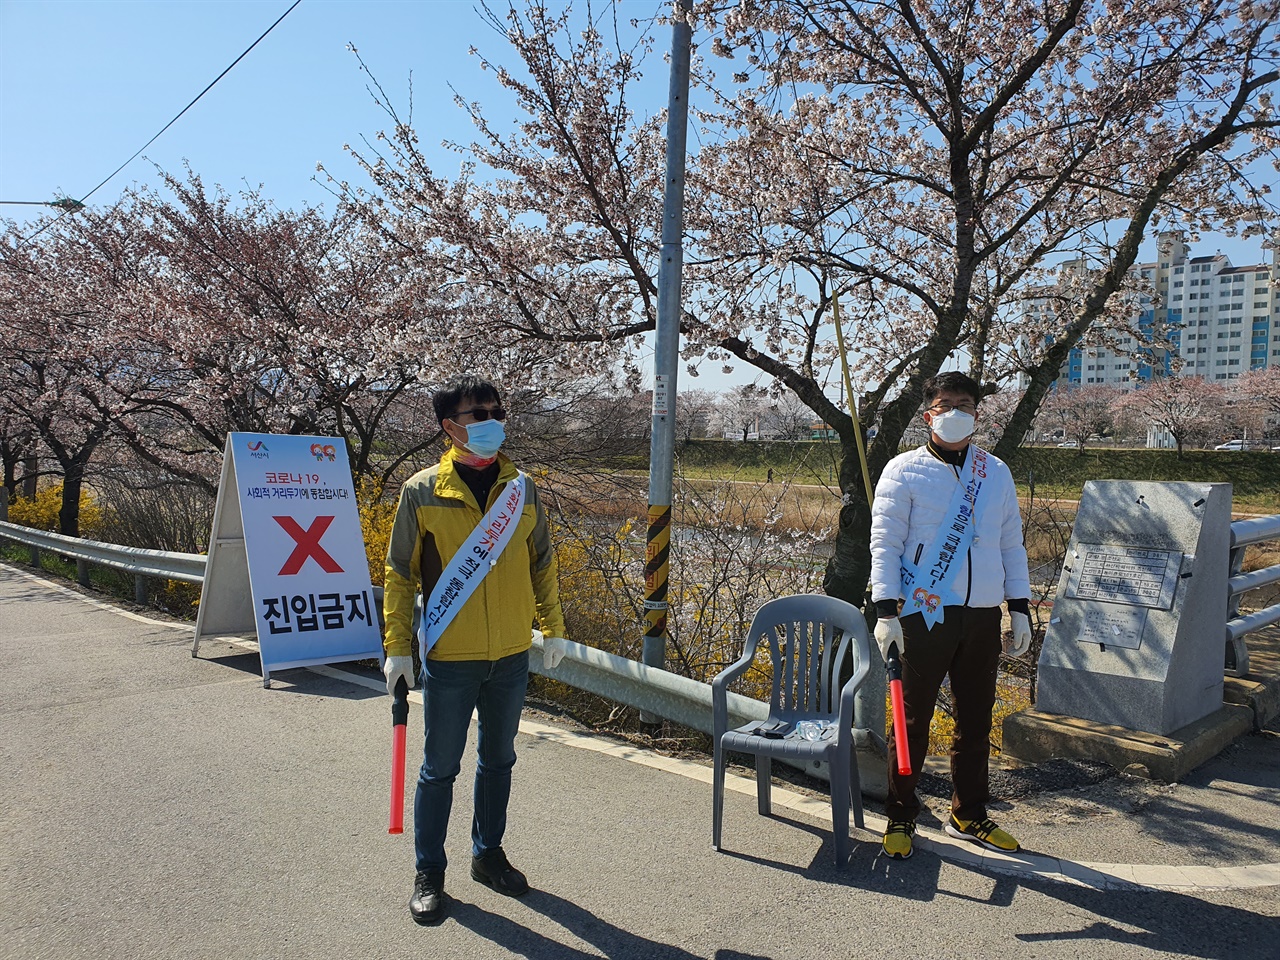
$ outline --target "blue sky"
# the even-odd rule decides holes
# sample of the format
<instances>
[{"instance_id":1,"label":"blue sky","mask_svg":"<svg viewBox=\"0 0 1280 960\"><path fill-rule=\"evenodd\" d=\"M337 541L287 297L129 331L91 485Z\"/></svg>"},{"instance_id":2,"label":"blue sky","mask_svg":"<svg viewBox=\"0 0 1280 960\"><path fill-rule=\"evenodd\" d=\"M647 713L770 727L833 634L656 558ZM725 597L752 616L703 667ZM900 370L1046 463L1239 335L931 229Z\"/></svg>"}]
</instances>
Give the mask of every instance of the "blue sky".
<instances>
[{"instance_id":1,"label":"blue sky","mask_svg":"<svg viewBox=\"0 0 1280 960\"><path fill-rule=\"evenodd\" d=\"M407 105L412 73L415 125L427 150L445 139L471 142L472 124L452 103L451 83L468 99L481 101L496 120L515 119L508 98L467 50L474 44L497 61L512 63L504 40L476 15L473 0L304 0L258 46L146 151L91 198L94 204L110 203L132 182L155 184L155 165L180 174L184 159L207 181L233 190L259 184L281 206L326 202L328 195L314 180L317 162L356 183L363 178L342 147L386 127L386 118L366 90L367 78L346 46L352 42L398 107ZM0 201L41 201L64 195L83 196L152 137L291 5L292 0L0 0ZM654 103L634 105L647 114L665 107L666 77L656 56L646 78ZM1261 257L1260 245L1206 236L1203 245L1221 246L1238 265ZM620 0L622 17L651 17L662 5L661 0ZM0 206L0 216L23 221L39 215L41 207ZM440 149L434 159L442 173L452 170L461 159ZM654 31L660 46L670 38L666 27ZM504 10L507 0L492 0L494 9Z\"/></svg>"},{"instance_id":2,"label":"blue sky","mask_svg":"<svg viewBox=\"0 0 1280 960\"><path fill-rule=\"evenodd\" d=\"M155 166L180 173L184 159L206 180L233 190L258 183L282 207L325 202L329 195L314 181L317 161L355 181L360 176L342 148L386 126L386 118L365 89L367 80L346 45L352 42L399 108L406 106L412 72L416 123L425 146L450 137L470 142L472 125L452 104L450 81L468 98L501 105L504 96L467 50L473 44L497 56L506 45L475 13L471 0L359 0L304 0L243 60L142 155L93 196L90 203L110 203L132 182L155 184ZM288 8L293 0L95 0L0 0L0 201L30 201L84 195L153 136ZM40 207L3 206L0 216L22 220L38 215ZM441 165L459 161L441 151ZM651 13L655 4L636 4Z\"/></svg>"},{"instance_id":3,"label":"blue sky","mask_svg":"<svg viewBox=\"0 0 1280 960\"><path fill-rule=\"evenodd\" d=\"M398 108L407 106L412 73L415 126L427 151L445 139L471 142L474 128L453 102L450 83L469 100L480 100L496 123L516 118L508 98L468 51L473 44L499 62L512 63L505 41L477 16L472 0L304 0L256 48L136 160L92 196L91 204L110 204L132 183L156 185L155 166L180 174L185 160L204 180L232 191L257 186L281 207L331 203L329 193L315 180L318 161L338 179L364 180L342 147L385 128L387 119L366 90L367 78L346 46L353 43ZM289 7L289 0L0 0L0 201L45 201L60 196L82 197L153 136ZM1239 266L1264 257L1259 244L1206 235L1194 252L1209 253L1219 246ZM644 81L652 90L652 104L632 103L639 113L653 113L666 105L666 74L656 55ZM702 377L681 386L716 389L755 378L743 367L726 379L705 363ZM651 17L662 5L660 0L619 0L623 19ZM0 205L0 218L29 221L46 208ZM439 148L432 162L442 174L453 171L462 159ZM670 39L669 28L655 29L659 49ZM1154 241L1147 242L1143 259L1154 257ZM504 10L507 0L492 0L494 9Z\"/></svg>"}]
</instances>

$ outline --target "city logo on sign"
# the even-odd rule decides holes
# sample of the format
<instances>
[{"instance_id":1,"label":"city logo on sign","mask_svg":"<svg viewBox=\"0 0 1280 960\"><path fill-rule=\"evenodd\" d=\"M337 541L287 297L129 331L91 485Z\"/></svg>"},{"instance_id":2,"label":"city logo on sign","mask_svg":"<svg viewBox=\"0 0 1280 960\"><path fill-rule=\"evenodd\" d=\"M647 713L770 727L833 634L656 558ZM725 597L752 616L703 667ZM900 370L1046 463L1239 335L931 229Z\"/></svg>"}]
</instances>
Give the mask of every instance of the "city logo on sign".
<instances>
[{"instance_id":1,"label":"city logo on sign","mask_svg":"<svg viewBox=\"0 0 1280 960\"><path fill-rule=\"evenodd\" d=\"M336 458L336 449L334 445L328 444L324 445L317 443L311 445L310 451L317 461L321 461L325 459L333 463Z\"/></svg>"},{"instance_id":2,"label":"city logo on sign","mask_svg":"<svg viewBox=\"0 0 1280 960\"><path fill-rule=\"evenodd\" d=\"M246 444L251 456L258 459L265 459L269 458L269 451L264 442L258 441L253 441Z\"/></svg>"}]
</instances>

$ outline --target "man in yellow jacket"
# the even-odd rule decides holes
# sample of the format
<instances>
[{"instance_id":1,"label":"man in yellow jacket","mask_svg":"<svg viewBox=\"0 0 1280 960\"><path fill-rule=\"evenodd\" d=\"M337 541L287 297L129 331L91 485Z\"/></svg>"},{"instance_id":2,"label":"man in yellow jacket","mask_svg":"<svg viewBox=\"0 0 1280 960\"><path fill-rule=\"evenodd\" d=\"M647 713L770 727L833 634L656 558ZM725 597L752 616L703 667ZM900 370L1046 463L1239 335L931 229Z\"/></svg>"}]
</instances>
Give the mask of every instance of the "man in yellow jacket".
<instances>
[{"instance_id":1,"label":"man in yellow jacket","mask_svg":"<svg viewBox=\"0 0 1280 960\"><path fill-rule=\"evenodd\" d=\"M522 896L530 888L524 875L509 863L502 846L515 752L514 744L527 683L532 627L535 617L545 638L563 638L565 631L546 513L533 482L498 451L504 438L504 412L496 386L469 374L449 381L433 397L434 413L451 443L439 463L414 475L402 488L388 547L384 604L386 626L384 671L390 693L401 678L413 687L413 611L417 591L424 596L424 611L417 641L421 652L425 722L424 756L413 807L417 874L409 910L416 923L427 925L441 922L448 906L443 882L447 862L444 847L454 788L473 710L478 712L479 732L472 832L472 878L510 896Z\"/></svg>"}]
</instances>

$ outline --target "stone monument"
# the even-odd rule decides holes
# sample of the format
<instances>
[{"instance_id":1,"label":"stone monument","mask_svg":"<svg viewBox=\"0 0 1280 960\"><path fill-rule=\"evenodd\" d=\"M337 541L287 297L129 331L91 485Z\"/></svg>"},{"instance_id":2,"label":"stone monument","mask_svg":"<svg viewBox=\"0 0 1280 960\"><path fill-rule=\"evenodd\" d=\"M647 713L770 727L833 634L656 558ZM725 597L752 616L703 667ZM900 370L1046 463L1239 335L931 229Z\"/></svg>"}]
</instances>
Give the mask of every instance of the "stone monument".
<instances>
[{"instance_id":1,"label":"stone monument","mask_svg":"<svg viewBox=\"0 0 1280 960\"><path fill-rule=\"evenodd\" d=\"M1170 734L1223 708L1223 640L1226 615L1231 513L1231 485L1178 482L1091 481L1085 484L1039 661L1035 709L1155 734Z\"/></svg>"}]
</instances>

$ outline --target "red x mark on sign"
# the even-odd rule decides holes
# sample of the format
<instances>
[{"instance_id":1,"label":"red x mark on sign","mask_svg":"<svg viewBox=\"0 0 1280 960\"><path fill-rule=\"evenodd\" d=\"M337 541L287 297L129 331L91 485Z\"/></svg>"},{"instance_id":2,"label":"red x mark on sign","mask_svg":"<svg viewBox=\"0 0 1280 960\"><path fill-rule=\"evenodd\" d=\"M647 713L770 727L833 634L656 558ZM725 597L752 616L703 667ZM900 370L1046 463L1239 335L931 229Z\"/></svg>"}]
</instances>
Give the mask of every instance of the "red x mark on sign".
<instances>
[{"instance_id":1,"label":"red x mark on sign","mask_svg":"<svg viewBox=\"0 0 1280 960\"><path fill-rule=\"evenodd\" d=\"M334 520L334 516L317 516L308 529L304 530L294 518L287 516L277 516L273 518L297 544L278 574L284 576L298 574L308 557L315 560L326 573L344 573L343 569L334 560L319 544L320 539Z\"/></svg>"}]
</instances>

